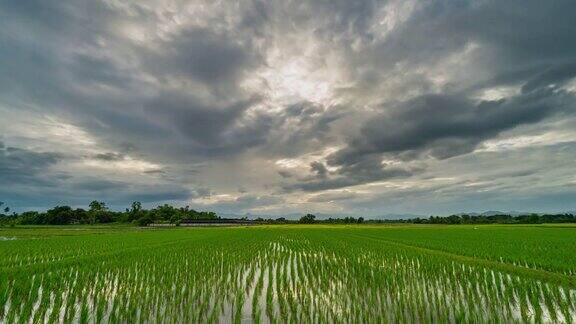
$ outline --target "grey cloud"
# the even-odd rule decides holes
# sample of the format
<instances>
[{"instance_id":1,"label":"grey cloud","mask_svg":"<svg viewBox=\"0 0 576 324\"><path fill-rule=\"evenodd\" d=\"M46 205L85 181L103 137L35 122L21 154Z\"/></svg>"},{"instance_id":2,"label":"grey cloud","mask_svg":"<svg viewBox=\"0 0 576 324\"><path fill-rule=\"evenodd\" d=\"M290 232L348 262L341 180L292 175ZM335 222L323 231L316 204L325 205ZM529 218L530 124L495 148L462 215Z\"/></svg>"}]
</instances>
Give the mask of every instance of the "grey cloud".
<instances>
[{"instance_id":1,"label":"grey cloud","mask_svg":"<svg viewBox=\"0 0 576 324\"><path fill-rule=\"evenodd\" d=\"M15 184L26 184L42 186L47 185L51 185L51 181L49 181L48 169L59 162L62 158L61 154L50 152L36 152L25 149L12 147L7 147L0 141L0 185L8 187Z\"/></svg>"},{"instance_id":2,"label":"grey cloud","mask_svg":"<svg viewBox=\"0 0 576 324\"><path fill-rule=\"evenodd\" d=\"M348 200L353 199L359 197L359 194L353 192L347 191L342 191L340 192L329 192L316 195L308 199L308 202L319 202L321 203L326 202L330 202Z\"/></svg>"},{"instance_id":3,"label":"grey cloud","mask_svg":"<svg viewBox=\"0 0 576 324\"><path fill-rule=\"evenodd\" d=\"M425 4L411 16L409 21L396 29L384 45L386 49L392 49L390 54L394 60L401 57L427 60L425 56L433 57L452 50L472 41L497 52L499 62L520 66L524 63L531 63L543 59L547 61L570 58L576 53L576 47L569 40L576 30L571 14L576 8L574 2L567 0L559 1L543 6L539 0L513 2L485 1L481 3L474 1L462 1L457 4L440 1L432 1ZM428 54L421 51L415 52L417 50L429 50ZM550 21L550 17L554 17L554 21ZM505 70L505 66L497 66Z\"/></svg>"},{"instance_id":4,"label":"grey cloud","mask_svg":"<svg viewBox=\"0 0 576 324\"><path fill-rule=\"evenodd\" d=\"M377 155L363 156L363 158L351 163L342 166L336 171L331 173L329 177L321 178L316 177L300 179L300 182L284 185L283 189L288 192L299 190L312 192L324 190L343 188L378 181L400 178L406 178L422 171L422 167L414 166L406 166L404 167L387 165L382 163L382 159Z\"/></svg>"},{"instance_id":5,"label":"grey cloud","mask_svg":"<svg viewBox=\"0 0 576 324\"><path fill-rule=\"evenodd\" d=\"M165 171L161 169L152 169L154 170L150 170L144 171L144 173L149 174L165 174Z\"/></svg>"},{"instance_id":6,"label":"grey cloud","mask_svg":"<svg viewBox=\"0 0 576 324\"><path fill-rule=\"evenodd\" d=\"M93 191L116 190L125 190L128 185L124 183L117 181L113 181L96 179L94 180L84 180L80 182L72 184L72 187L76 189L82 190Z\"/></svg>"},{"instance_id":7,"label":"grey cloud","mask_svg":"<svg viewBox=\"0 0 576 324\"><path fill-rule=\"evenodd\" d=\"M195 191L176 185L158 185L136 184L127 182L89 179L71 185L76 192L70 197L61 197L65 200L70 200L82 202L88 202L93 199L103 200L112 205L119 205L126 204L133 201L139 201L145 203L149 203L161 201L173 201L186 200L200 195Z\"/></svg>"},{"instance_id":8,"label":"grey cloud","mask_svg":"<svg viewBox=\"0 0 576 324\"><path fill-rule=\"evenodd\" d=\"M516 170L518 171L503 172L496 174L493 179L504 178L508 178L527 177L532 176L538 174L537 170Z\"/></svg>"},{"instance_id":9,"label":"grey cloud","mask_svg":"<svg viewBox=\"0 0 576 324\"><path fill-rule=\"evenodd\" d=\"M347 165L363 158L363 156L381 153L398 154L407 152L426 153L439 159L443 159L471 152L478 144L487 139L492 138L504 131L525 124L535 123L557 113L569 111L574 98L561 91L550 89L541 89L506 100L474 102L466 98L448 95L425 95L406 102L393 110L369 121L362 127L360 134L349 141L348 146L329 157L329 163L333 165Z\"/></svg>"},{"instance_id":10,"label":"grey cloud","mask_svg":"<svg viewBox=\"0 0 576 324\"><path fill-rule=\"evenodd\" d=\"M123 197L119 197L112 203L118 204L122 203L126 201L139 201L145 203L149 203L163 201L184 201L190 198L190 191L184 188L172 186L173 187L160 188L156 187L146 188L150 190L142 190L134 192L130 192ZM110 200L109 196L106 197Z\"/></svg>"},{"instance_id":11,"label":"grey cloud","mask_svg":"<svg viewBox=\"0 0 576 324\"><path fill-rule=\"evenodd\" d=\"M180 134L184 135L187 140L185 145L192 146L196 153L213 154L224 154L228 151L239 151L263 141L261 137L267 128L266 123L258 123L248 119L248 125L238 125L245 113L259 98L255 98L236 102L229 104L207 104L192 96L180 93L164 93L147 104L147 111L166 123L173 125Z\"/></svg>"},{"instance_id":12,"label":"grey cloud","mask_svg":"<svg viewBox=\"0 0 576 324\"><path fill-rule=\"evenodd\" d=\"M105 201L108 205L120 208L127 206L131 201L139 201L145 203L151 203L165 201L186 201L197 194L186 188L176 185L150 185L108 180L82 179L75 183L71 181L61 182L57 186L45 187L35 186L31 188L25 188L21 186L12 187L10 190L0 189L0 195L10 202L14 206L26 208L33 207L50 206L62 204L71 205L86 205L93 200L100 200Z\"/></svg>"},{"instance_id":13,"label":"grey cloud","mask_svg":"<svg viewBox=\"0 0 576 324\"><path fill-rule=\"evenodd\" d=\"M235 202L246 206L254 207L261 206L265 206L278 203L283 201L282 197L266 195L268 196L243 195L245 196L238 197Z\"/></svg>"},{"instance_id":14,"label":"grey cloud","mask_svg":"<svg viewBox=\"0 0 576 324\"><path fill-rule=\"evenodd\" d=\"M258 196L260 195L244 195L237 198L233 201L216 202L208 205L210 209L223 213L248 212L255 208L264 207L283 203L284 199L280 196L266 195Z\"/></svg>"},{"instance_id":15,"label":"grey cloud","mask_svg":"<svg viewBox=\"0 0 576 324\"><path fill-rule=\"evenodd\" d=\"M202 198L209 197L213 194L212 190L211 190L207 188L197 188L191 191L191 197L196 198Z\"/></svg>"},{"instance_id":16,"label":"grey cloud","mask_svg":"<svg viewBox=\"0 0 576 324\"><path fill-rule=\"evenodd\" d=\"M269 20L271 15L271 9L267 2L259 0L257 0L248 5L243 14L240 26L244 29L254 32L255 35L260 37L264 36L266 24Z\"/></svg>"},{"instance_id":17,"label":"grey cloud","mask_svg":"<svg viewBox=\"0 0 576 324\"><path fill-rule=\"evenodd\" d=\"M206 29L187 29L161 45L162 51L159 55L152 55L148 64L151 70L160 75L168 73L175 75L181 75L214 85L219 82L228 82L236 80L242 72L258 64L253 54L256 53L244 47L230 36L218 34Z\"/></svg>"},{"instance_id":18,"label":"grey cloud","mask_svg":"<svg viewBox=\"0 0 576 324\"><path fill-rule=\"evenodd\" d=\"M243 187L239 187L238 190L238 192L244 194L248 193L248 190L247 189Z\"/></svg>"},{"instance_id":19,"label":"grey cloud","mask_svg":"<svg viewBox=\"0 0 576 324\"><path fill-rule=\"evenodd\" d=\"M311 171L314 172L316 177L321 179L325 179L327 177L328 173L328 171L326 167L323 163L316 161L315 161L310 164Z\"/></svg>"},{"instance_id":20,"label":"grey cloud","mask_svg":"<svg viewBox=\"0 0 576 324\"><path fill-rule=\"evenodd\" d=\"M405 22L395 25L382 39L375 34L367 38L360 51L345 50L348 63L347 68L352 82L347 91L351 91L353 101L362 100L362 96L372 97L391 85L401 99L437 90L437 86L425 72L455 55L455 60L450 64L438 67L440 74L446 73L451 76L439 91L484 86L488 88L506 83L522 84L548 70L561 70L574 62L576 47L571 40L576 31L571 12L576 10L574 1L564 0L542 5L542 1L532 0L523 2L477 1L460 1L456 2L434 1L416 1L416 8ZM473 48L467 60L464 56L466 48ZM366 31L369 36L376 29ZM458 67L462 63L466 63L466 67Z\"/></svg>"},{"instance_id":21,"label":"grey cloud","mask_svg":"<svg viewBox=\"0 0 576 324\"><path fill-rule=\"evenodd\" d=\"M285 178L289 178L293 177L293 174L288 171L284 170L279 170L278 173L281 177L287 179Z\"/></svg>"},{"instance_id":22,"label":"grey cloud","mask_svg":"<svg viewBox=\"0 0 576 324\"><path fill-rule=\"evenodd\" d=\"M562 86L565 82L570 80L576 77L576 62L568 64L560 64L541 73L537 75L531 79L522 86L522 92L527 93L544 87L551 86L558 87Z\"/></svg>"},{"instance_id":23,"label":"grey cloud","mask_svg":"<svg viewBox=\"0 0 576 324\"><path fill-rule=\"evenodd\" d=\"M241 151L262 141L258 133L258 125L233 125L251 103L236 85L242 73L258 65L258 54L232 30L213 30L196 27L188 28L167 38L154 39L156 51L119 37L115 28L119 23L137 22L143 25L156 23L154 15L136 4L129 4L129 14L118 8L82 3L49 6L42 3L29 4L41 10L27 10L20 5L6 3L4 26L0 39L5 46L0 53L0 58L13 63L0 67L1 101L19 105L32 103L57 116L61 115L113 144L119 139L136 143L146 153L154 155L167 154L189 156L200 153L218 154L219 150ZM187 81L194 80L207 84L218 97L218 101L194 99L187 89L173 90L158 89L145 74L151 75L164 84L170 77L177 76ZM181 134L198 142L202 148L192 146L184 138L178 147L163 145L163 139L173 139ZM159 123L149 116L150 111L142 108L153 106L159 120L169 119L167 123ZM22 24L22 15L33 23ZM59 35L52 29L67 31ZM178 98L171 100L166 97L173 95ZM37 34L48 36L41 39ZM175 134L174 127L181 132ZM223 144L217 148L215 143Z\"/></svg>"},{"instance_id":24,"label":"grey cloud","mask_svg":"<svg viewBox=\"0 0 576 324\"><path fill-rule=\"evenodd\" d=\"M130 85L132 85L133 77L128 70L124 70L120 67L109 60L102 58L95 57L85 54L75 54L72 59L69 66L69 72L74 80L80 80L84 83L89 84L104 84L108 86L130 90Z\"/></svg>"},{"instance_id":25,"label":"grey cloud","mask_svg":"<svg viewBox=\"0 0 576 324\"><path fill-rule=\"evenodd\" d=\"M130 75L108 60L81 54L82 50L89 49L99 54L103 49L98 40L106 39L110 40L114 38L113 22L122 18L120 14L100 2L84 1L73 3L60 2L50 4L35 0L24 3L17 1L3 1L0 5L0 43L2 47L0 59L11 63L0 66L0 82L4 100L10 99L14 102L34 100L45 109L49 109L52 103L62 104L75 98L72 88L80 84L93 84L93 82L110 83L116 86L122 86Z\"/></svg>"},{"instance_id":26,"label":"grey cloud","mask_svg":"<svg viewBox=\"0 0 576 324\"><path fill-rule=\"evenodd\" d=\"M53 204L86 204L93 199L105 200L114 205L120 205L132 200L139 200L143 202L151 202L165 200L183 200L193 197L203 197L210 194L208 189L200 188L193 191L177 185L155 184L157 185L137 184L127 181L100 179L89 177L74 177L67 173L63 173L51 169L67 157L59 153L49 152L37 152L26 149L6 146L0 141L0 195L14 206L49 206ZM115 160L116 156L104 154L101 159Z\"/></svg>"},{"instance_id":27,"label":"grey cloud","mask_svg":"<svg viewBox=\"0 0 576 324\"><path fill-rule=\"evenodd\" d=\"M107 153L102 153L96 154L92 157L97 160L108 161L120 161L125 159L125 157L123 154L111 152L105 152Z\"/></svg>"},{"instance_id":28,"label":"grey cloud","mask_svg":"<svg viewBox=\"0 0 576 324\"><path fill-rule=\"evenodd\" d=\"M289 192L296 190L299 190L311 192L326 190L343 188L381 180L392 179L402 177L407 177L412 175L411 171L400 168L391 168L391 169L372 171L372 177L368 178L363 176L359 177L351 176L347 177L341 176L336 177L325 180L308 181L290 185L286 185L282 188Z\"/></svg>"},{"instance_id":29,"label":"grey cloud","mask_svg":"<svg viewBox=\"0 0 576 324\"><path fill-rule=\"evenodd\" d=\"M267 145L263 145L263 150L265 154L289 156L297 156L301 153L324 147L326 145L337 140L332 131L333 124L343 119L351 113L344 107L338 105L326 107L306 101L302 101L297 103L289 105L281 112L273 116L262 117L268 122L263 124L268 126Z\"/></svg>"}]
</instances>

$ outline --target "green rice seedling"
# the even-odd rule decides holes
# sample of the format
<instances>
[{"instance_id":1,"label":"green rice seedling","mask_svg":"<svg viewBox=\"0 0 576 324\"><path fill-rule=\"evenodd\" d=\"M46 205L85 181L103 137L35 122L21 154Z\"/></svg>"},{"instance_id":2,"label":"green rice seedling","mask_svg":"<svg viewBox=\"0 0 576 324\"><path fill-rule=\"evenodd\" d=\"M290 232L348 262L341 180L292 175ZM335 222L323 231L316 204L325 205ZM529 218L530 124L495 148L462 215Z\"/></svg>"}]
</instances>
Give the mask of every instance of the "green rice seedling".
<instances>
[{"instance_id":1,"label":"green rice seedling","mask_svg":"<svg viewBox=\"0 0 576 324\"><path fill-rule=\"evenodd\" d=\"M34 321L65 322L215 322L221 320L268 322L493 322L538 321L571 322L575 314L573 278L565 274L576 268L569 257L562 267L556 258L576 251L573 244L562 245L551 257L508 244L499 238L514 232L495 226L474 232L466 227L332 227L270 226L271 227L178 229L47 237L41 242L22 240L9 241L9 248L0 243L0 252L8 256L0 262L0 322ZM571 231L522 227L522 233L532 230L536 239L530 238L528 244L544 246L544 251L575 238ZM487 236L495 237L494 241L484 245Z\"/></svg>"}]
</instances>

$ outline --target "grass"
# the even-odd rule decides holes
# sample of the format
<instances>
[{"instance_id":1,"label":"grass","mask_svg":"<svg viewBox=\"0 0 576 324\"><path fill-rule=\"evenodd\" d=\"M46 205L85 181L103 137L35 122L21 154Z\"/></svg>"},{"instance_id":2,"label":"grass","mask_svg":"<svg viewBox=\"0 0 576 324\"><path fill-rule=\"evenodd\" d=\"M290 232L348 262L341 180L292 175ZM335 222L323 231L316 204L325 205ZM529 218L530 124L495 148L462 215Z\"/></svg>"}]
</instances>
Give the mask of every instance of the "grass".
<instances>
[{"instance_id":1,"label":"grass","mask_svg":"<svg viewBox=\"0 0 576 324\"><path fill-rule=\"evenodd\" d=\"M290 226L143 229L121 226L81 227L33 227L0 229L0 236L17 238L0 243L0 322L52 321L69 322L139 322L143 321L186 322L246 321L267 322L519 322L533 321L572 322L576 319L576 227L491 225L477 226Z\"/></svg>"}]
</instances>

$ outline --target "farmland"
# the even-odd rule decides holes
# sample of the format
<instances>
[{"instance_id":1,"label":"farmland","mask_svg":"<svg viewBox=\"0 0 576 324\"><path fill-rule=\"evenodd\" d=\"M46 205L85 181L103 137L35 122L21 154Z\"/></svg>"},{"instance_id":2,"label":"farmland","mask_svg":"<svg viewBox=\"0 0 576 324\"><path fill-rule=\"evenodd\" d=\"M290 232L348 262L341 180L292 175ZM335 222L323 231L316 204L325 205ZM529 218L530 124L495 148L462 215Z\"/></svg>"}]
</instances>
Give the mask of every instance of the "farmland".
<instances>
[{"instance_id":1,"label":"farmland","mask_svg":"<svg viewBox=\"0 0 576 324\"><path fill-rule=\"evenodd\" d=\"M252 227L144 229L126 226L120 227L21 227L0 229L0 322L201 322L516 322L572 322L576 320L576 227L564 226L479 225L441 226L428 225L368 226L281 225Z\"/></svg>"}]
</instances>

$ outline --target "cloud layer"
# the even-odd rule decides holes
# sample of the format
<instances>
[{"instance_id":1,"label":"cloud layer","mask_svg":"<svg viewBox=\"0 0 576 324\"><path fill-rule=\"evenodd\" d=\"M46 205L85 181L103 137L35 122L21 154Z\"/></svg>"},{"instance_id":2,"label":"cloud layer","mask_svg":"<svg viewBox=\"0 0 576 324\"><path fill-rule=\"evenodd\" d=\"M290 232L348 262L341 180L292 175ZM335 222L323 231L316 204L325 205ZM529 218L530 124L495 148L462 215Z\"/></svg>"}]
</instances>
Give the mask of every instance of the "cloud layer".
<instances>
[{"instance_id":1,"label":"cloud layer","mask_svg":"<svg viewBox=\"0 0 576 324\"><path fill-rule=\"evenodd\" d=\"M0 199L18 208L44 208L56 203L86 205L91 199L103 199L120 209L137 199L151 205L167 202L230 213L281 214L296 212L317 212L375 216L390 213L444 213L490 209L576 210L576 201L567 198L576 193L573 161L576 156L576 85L575 2L566 0L509 2L493 1L239 1L235 2L193 1L99 1L5 1L0 4L0 139Z\"/></svg>"}]
</instances>

